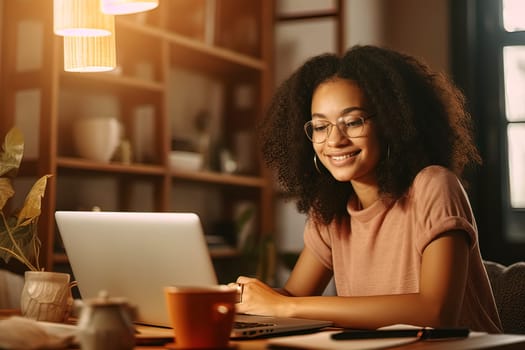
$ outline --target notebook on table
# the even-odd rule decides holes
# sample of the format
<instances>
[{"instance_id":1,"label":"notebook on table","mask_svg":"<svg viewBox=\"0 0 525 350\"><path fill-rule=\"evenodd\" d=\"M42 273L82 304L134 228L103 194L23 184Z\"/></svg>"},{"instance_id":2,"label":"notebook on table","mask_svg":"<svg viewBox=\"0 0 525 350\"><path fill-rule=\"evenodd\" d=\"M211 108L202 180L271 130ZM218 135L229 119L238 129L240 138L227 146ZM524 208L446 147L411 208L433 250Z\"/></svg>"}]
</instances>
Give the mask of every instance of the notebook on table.
<instances>
[{"instance_id":1,"label":"notebook on table","mask_svg":"<svg viewBox=\"0 0 525 350\"><path fill-rule=\"evenodd\" d=\"M110 297L124 297L138 309L137 322L142 324L166 327L170 327L170 323L162 287L170 285L187 285L202 286L218 284L216 275L206 242L200 219L195 213L154 212L104 212L82 211L57 211L55 215L60 235L82 298L95 298L101 290L107 291ZM278 333L312 330L330 326L330 322L306 319L280 318L238 314L236 318L236 324L231 337L250 337Z\"/></svg>"}]
</instances>

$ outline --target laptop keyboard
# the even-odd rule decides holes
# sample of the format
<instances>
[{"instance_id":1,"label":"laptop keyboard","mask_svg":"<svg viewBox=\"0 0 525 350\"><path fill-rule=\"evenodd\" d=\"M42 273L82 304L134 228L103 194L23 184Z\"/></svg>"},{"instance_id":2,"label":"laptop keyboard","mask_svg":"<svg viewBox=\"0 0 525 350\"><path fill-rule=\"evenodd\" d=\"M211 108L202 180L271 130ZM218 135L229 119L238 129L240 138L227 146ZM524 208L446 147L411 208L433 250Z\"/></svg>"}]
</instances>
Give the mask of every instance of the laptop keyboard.
<instances>
[{"instance_id":1,"label":"laptop keyboard","mask_svg":"<svg viewBox=\"0 0 525 350\"><path fill-rule=\"evenodd\" d=\"M235 321L233 327L235 329L245 329L250 328L265 327L271 326L275 325L271 323L249 322Z\"/></svg>"}]
</instances>

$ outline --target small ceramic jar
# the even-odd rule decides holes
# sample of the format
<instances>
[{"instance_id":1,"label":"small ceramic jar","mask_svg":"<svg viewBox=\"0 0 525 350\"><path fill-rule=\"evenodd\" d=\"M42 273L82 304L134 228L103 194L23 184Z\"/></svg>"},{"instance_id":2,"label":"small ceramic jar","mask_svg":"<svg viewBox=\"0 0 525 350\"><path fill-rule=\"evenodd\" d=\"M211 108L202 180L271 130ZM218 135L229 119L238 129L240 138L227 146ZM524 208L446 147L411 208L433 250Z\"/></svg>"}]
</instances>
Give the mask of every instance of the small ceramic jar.
<instances>
[{"instance_id":1,"label":"small ceramic jar","mask_svg":"<svg viewBox=\"0 0 525 350\"><path fill-rule=\"evenodd\" d=\"M133 349L135 342L135 330L132 322L134 313L133 308L123 298L109 298L107 293L101 292L98 298L85 301L78 304L81 308L78 322L80 346L84 350L124 350Z\"/></svg>"}]
</instances>

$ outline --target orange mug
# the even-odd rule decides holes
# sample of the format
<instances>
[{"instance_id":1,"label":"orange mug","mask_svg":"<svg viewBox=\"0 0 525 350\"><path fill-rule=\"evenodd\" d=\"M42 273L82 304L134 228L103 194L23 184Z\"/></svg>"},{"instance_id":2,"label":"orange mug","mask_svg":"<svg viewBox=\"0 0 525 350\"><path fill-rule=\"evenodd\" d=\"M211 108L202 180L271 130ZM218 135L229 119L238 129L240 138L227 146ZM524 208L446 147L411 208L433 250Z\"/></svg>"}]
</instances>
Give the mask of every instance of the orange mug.
<instances>
[{"instance_id":1,"label":"orange mug","mask_svg":"<svg viewBox=\"0 0 525 350\"><path fill-rule=\"evenodd\" d=\"M205 348L227 348L233 324L235 313L235 306L238 294L237 289L222 285L220 286L168 286L164 288L164 292L168 311L174 331L176 348L190 349Z\"/></svg>"}]
</instances>

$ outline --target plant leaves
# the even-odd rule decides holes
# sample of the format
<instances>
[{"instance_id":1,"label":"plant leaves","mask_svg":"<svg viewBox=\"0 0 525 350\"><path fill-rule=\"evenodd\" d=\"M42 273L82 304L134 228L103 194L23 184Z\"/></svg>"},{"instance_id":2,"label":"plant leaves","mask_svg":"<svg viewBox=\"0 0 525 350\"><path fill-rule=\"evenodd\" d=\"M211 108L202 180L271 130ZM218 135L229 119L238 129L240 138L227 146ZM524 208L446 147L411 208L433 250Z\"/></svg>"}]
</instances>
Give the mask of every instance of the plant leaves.
<instances>
[{"instance_id":1,"label":"plant leaves","mask_svg":"<svg viewBox=\"0 0 525 350\"><path fill-rule=\"evenodd\" d=\"M12 187L10 179L6 178L0 178L0 212L4 207L6 203L14 194L15 193L13 188Z\"/></svg>"},{"instance_id":2,"label":"plant leaves","mask_svg":"<svg viewBox=\"0 0 525 350\"><path fill-rule=\"evenodd\" d=\"M24 138L22 133L19 128L13 127L5 136L4 142L0 156L0 177L6 174L12 170L17 170L19 167L22 160L24 149Z\"/></svg>"},{"instance_id":3,"label":"plant leaves","mask_svg":"<svg viewBox=\"0 0 525 350\"><path fill-rule=\"evenodd\" d=\"M22 251L25 258L31 261L35 259L35 252L39 250L41 243L37 234L37 223L30 225L15 227L16 223L16 218L13 217L8 219L8 224L18 245ZM16 249L8 234L3 220L0 220L0 246L8 249L17 253L19 253ZM0 249L0 258L7 264L13 256L9 253ZM33 249L36 244L37 250Z\"/></svg>"},{"instance_id":4,"label":"plant leaves","mask_svg":"<svg viewBox=\"0 0 525 350\"><path fill-rule=\"evenodd\" d=\"M38 179L35 183L26 197L23 207L18 215L17 226L22 226L27 225L37 219L41 212L41 200L45 192L47 184L47 179L52 175L45 175Z\"/></svg>"}]
</instances>

